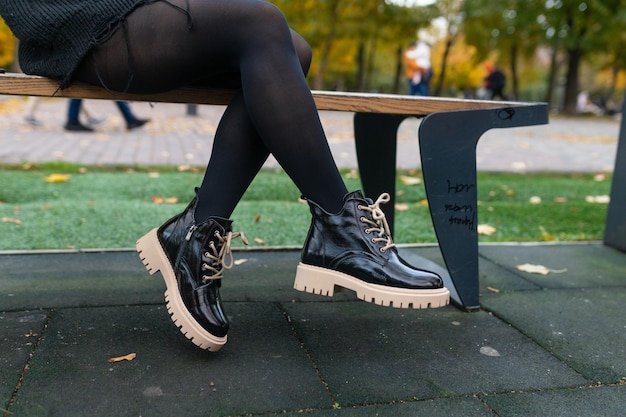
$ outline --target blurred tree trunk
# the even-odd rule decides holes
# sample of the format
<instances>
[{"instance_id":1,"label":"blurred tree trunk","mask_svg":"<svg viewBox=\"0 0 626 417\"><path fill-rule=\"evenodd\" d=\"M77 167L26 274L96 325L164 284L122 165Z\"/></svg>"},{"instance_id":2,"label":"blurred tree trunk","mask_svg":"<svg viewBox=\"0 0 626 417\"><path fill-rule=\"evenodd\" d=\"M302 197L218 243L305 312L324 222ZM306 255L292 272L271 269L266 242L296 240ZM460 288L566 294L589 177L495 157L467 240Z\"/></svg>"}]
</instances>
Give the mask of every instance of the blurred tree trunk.
<instances>
[{"instance_id":1,"label":"blurred tree trunk","mask_svg":"<svg viewBox=\"0 0 626 417\"><path fill-rule=\"evenodd\" d=\"M567 64L568 66L567 71L564 102L564 112L567 114L576 114L576 109L578 90L578 86L579 70L583 52L580 48L572 48L567 50Z\"/></svg>"}]
</instances>

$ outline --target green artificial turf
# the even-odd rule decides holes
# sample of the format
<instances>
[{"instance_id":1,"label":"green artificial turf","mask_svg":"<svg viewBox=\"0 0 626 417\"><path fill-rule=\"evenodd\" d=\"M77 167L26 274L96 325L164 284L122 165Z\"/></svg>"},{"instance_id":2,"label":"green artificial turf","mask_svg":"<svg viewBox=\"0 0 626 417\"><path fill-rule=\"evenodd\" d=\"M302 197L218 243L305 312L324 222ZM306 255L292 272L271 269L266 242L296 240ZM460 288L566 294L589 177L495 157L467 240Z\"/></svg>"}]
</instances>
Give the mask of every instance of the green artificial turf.
<instances>
[{"instance_id":1,"label":"green artificial turf","mask_svg":"<svg viewBox=\"0 0 626 417\"><path fill-rule=\"evenodd\" d=\"M39 166L3 167L0 171L0 250L119 248L132 248L136 239L185 208L202 179L202 172L179 172L170 166L143 169L82 167L63 164L48 164ZM480 241L550 241L601 240L603 235L607 204L586 201L610 193L610 177L603 179L587 174L514 174L481 173L478 178L479 224L487 224L496 229L492 236L480 236ZM235 231L243 230L252 246L302 245L308 228L310 217L307 205L299 200L300 193L282 171L262 171L252 184L233 215ZM419 172L400 172L398 176L395 236L396 243L432 243L436 242L426 202L423 184L411 184L421 177ZM350 190L360 188L360 182L354 171L344 171L344 177ZM69 180L62 182L47 182L43 180L51 174L70 174ZM171 199L179 202L171 205Z\"/></svg>"}]
</instances>

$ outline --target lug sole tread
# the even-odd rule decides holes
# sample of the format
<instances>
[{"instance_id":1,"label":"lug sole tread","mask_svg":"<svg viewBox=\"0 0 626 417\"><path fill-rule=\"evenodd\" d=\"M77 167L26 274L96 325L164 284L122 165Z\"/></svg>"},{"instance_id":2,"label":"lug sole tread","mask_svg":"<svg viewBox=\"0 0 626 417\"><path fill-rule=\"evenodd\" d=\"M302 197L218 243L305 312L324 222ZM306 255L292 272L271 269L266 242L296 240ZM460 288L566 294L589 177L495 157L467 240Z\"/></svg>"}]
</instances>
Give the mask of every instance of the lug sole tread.
<instances>
[{"instance_id":1,"label":"lug sole tread","mask_svg":"<svg viewBox=\"0 0 626 417\"><path fill-rule=\"evenodd\" d=\"M367 283L344 273L320 267L299 263L294 284L295 289L304 292L332 297L335 292L344 288L356 292L358 298L364 301L383 306L408 309L420 309L444 307L450 303L450 292L447 288L433 289L411 289L399 288Z\"/></svg>"}]
</instances>

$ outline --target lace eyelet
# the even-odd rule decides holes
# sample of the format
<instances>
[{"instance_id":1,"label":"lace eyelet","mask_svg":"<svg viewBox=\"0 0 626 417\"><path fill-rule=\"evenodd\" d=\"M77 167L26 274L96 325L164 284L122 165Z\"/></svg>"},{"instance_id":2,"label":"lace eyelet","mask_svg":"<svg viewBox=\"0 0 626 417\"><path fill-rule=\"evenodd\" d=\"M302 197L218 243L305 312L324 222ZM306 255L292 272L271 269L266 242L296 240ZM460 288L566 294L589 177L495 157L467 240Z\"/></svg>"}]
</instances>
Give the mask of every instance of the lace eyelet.
<instances>
[{"instance_id":1,"label":"lace eyelet","mask_svg":"<svg viewBox=\"0 0 626 417\"><path fill-rule=\"evenodd\" d=\"M384 248L380 248L379 250L381 253L385 253L386 251L387 250L383 247Z\"/></svg>"}]
</instances>

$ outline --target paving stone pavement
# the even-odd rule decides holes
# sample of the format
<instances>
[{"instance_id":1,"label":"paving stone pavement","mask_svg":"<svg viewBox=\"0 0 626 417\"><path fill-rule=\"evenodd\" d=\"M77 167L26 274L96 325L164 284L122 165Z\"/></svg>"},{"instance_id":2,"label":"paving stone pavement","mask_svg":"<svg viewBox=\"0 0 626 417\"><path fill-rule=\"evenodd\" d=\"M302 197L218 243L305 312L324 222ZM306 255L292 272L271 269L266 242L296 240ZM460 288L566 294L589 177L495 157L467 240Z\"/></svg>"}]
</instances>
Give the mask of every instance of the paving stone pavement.
<instances>
[{"instance_id":1,"label":"paving stone pavement","mask_svg":"<svg viewBox=\"0 0 626 417\"><path fill-rule=\"evenodd\" d=\"M407 310L381 307L357 300L352 292L338 293L332 298L301 293L291 289L298 250L236 250L235 258L246 261L229 271L221 292L231 325L228 344L216 354L201 351L186 340L170 321L163 300L164 285L159 275L149 276L134 251L108 251L0 254L0 409L7 410L3 416L214 416L371 416L612 417L623 416L626 404L626 255L599 244L483 245L480 250L482 310L468 313L451 306L429 310ZM401 247L401 253L410 262L418 262L418 256L441 263L437 246ZM563 272L539 277L517 270L516 264L538 262ZM133 360L110 363L109 359L135 353Z\"/></svg>"},{"instance_id":2,"label":"paving stone pavement","mask_svg":"<svg viewBox=\"0 0 626 417\"><path fill-rule=\"evenodd\" d=\"M152 122L143 128L127 132L122 117L112 102L95 100L85 101L93 114L107 116L106 121L97 126L95 133L70 133L63 130L67 107L67 99L42 99L35 115L43 122L42 126L34 127L24 123L23 116L25 98L0 96L0 163L55 161L108 165L123 164L157 165L162 164L204 166L210 155L213 137L223 110L221 106L199 106L196 117L187 116L187 106L179 104L157 103L131 103L138 116L151 118ZM569 118L553 116L549 125L488 131L481 139L477 149L477 165L479 170L525 172L530 171L607 172L613 170L619 129L619 119ZM321 112L321 119L338 166L348 168L357 167L352 131L352 114L339 112ZM419 119L408 119L401 125L398 138L398 168L412 169L420 166L417 134ZM276 161L271 158L266 167L277 167Z\"/></svg>"}]
</instances>

